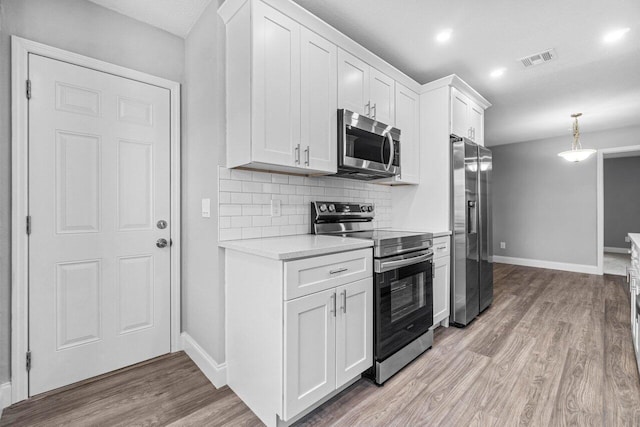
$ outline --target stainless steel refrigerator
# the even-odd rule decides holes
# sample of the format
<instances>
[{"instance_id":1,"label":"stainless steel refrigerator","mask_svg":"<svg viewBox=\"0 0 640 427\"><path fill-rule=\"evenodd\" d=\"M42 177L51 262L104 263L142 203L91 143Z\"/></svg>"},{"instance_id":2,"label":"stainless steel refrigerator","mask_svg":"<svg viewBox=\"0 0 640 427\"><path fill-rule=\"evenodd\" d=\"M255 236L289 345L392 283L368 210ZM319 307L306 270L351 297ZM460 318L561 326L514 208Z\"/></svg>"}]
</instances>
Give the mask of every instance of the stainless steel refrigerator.
<instances>
[{"instance_id":1,"label":"stainless steel refrigerator","mask_svg":"<svg viewBox=\"0 0 640 427\"><path fill-rule=\"evenodd\" d=\"M453 232L451 282L451 322L458 326L465 326L492 303L493 297L492 229L490 192L491 188L492 151L469 140L451 135L451 145L452 177L451 181L452 225Z\"/></svg>"}]
</instances>

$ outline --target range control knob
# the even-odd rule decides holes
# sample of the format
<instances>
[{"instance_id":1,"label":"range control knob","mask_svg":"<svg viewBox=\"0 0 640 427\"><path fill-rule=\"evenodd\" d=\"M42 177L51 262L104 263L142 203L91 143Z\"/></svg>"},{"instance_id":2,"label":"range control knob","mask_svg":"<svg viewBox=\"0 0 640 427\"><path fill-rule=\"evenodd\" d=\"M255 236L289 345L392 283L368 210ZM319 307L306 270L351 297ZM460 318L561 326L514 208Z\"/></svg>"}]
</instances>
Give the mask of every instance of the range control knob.
<instances>
[{"instance_id":1,"label":"range control knob","mask_svg":"<svg viewBox=\"0 0 640 427\"><path fill-rule=\"evenodd\" d=\"M374 208L373 209L373 205L369 205L367 209L368 209L368 212L373 212Z\"/></svg>"},{"instance_id":2,"label":"range control knob","mask_svg":"<svg viewBox=\"0 0 640 427\"><path fill-rule=\"evenodd\" d=\"M321 204L319 207L320 212L326 212L327 210L327 205L325 204Z\"/></svg>"},{"instance_id":3,"label":"range control knob","mask_svg":"<svg viewBox=\"0 0 640 427\"><path fill-rule=\"evenodd\" d=\"M329 211L331 212L335 212L335 206L334 204L330 204L328 207Z\"/></svg>"},{"instance_id":4,"label":"range control knob","mask_svg":"<svg viewBox=\"0 0 640 427\"><path fill-rule=\"evenodd\" d=\"M367 212L367 207L366 205L362 205L361 207L361 211L363 212Z\"/></svg>"}]
</instances>

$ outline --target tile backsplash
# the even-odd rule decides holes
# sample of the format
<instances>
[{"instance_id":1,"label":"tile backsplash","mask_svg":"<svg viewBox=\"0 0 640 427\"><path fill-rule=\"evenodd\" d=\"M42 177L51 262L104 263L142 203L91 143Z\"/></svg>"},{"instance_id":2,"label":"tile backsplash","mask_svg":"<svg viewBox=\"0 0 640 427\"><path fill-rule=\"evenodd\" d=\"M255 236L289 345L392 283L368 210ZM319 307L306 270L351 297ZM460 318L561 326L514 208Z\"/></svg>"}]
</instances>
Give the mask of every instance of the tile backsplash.
<instances>
[{"instance_id":1,"label":"tile backsplash","mask_svg":"<svg viewBox=\"0 0 640 427\"><path fill-rule=\"evenodd\" d=\"M225 168L219 166L219 241L302 234L307 234L311 231L310 218L311 211L310 202L318 200L329 201L374 203L376 213L373 227L382 228L391 226L391 187L347 179L327 177L309 177ZM271 216L271 200L281 200L281 216Z\"/></svg>"}]
</instances>

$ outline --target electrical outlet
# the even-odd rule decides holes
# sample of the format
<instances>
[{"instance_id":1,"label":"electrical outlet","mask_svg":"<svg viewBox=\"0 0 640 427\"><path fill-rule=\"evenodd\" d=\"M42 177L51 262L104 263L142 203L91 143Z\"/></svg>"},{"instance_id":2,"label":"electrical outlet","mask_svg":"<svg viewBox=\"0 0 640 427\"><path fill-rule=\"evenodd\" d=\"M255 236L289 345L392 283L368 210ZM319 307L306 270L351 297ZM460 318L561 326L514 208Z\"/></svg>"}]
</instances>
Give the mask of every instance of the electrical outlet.
<instances>
[{"instance_id":1,"label":"electrical outlet","mask_svg":"<svg viewBox=\"0 0 640 427\"><path fill-rule=\"evenodd\" d=\"M280 217L281 215L281 200L271 200L271 217Z\"/></svg>"},{"instance_id":2,"label":"electrical outlet","mask_svg":"<svg viewBox=\"0 0 640 427\"><path fill-rule=\"evenodd\" d=\"M506 242L500 242L500 248L502 249L506 249Z\"/></svg>"}]
</instances>

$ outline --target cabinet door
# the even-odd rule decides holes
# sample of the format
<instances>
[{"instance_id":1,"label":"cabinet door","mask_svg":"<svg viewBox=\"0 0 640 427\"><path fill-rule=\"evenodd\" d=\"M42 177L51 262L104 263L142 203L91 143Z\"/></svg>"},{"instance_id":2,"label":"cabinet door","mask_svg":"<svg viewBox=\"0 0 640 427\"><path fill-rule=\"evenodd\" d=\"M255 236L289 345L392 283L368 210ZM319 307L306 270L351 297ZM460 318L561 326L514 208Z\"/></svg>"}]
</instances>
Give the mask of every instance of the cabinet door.
<instances>
[{"instance_id":1,"label":"cabinet door","mask_svg":"<svg viewBox=\"0 0 640 427\"><path fill-rule=\"evenodd\" d=\"M468 112L470 103L469 99L455 88L451 88L451 134L454 134L460 137L470 138L471 134L468 116Z\"/></svg>"},{"instance_id":2,"label":"cabinet door","mask_svg":"<svg viewBox=\"0 0 640 427\"><path fill-rule=\"evenodd\" d=\"M373 360L373 279L370 277L365 279L336 288L338 312L336 327L336 388L340 387L372 366Z\"/></svg>"},{"instance_id":3,"label":"cabinet door","mask_svg":"<svg viewBox=\"0 0 640 427\"><path fill-rule=\"evenodd\" d=\"M419 185L420 177L419 122L419 95L398 83L396 83L396 97L395 101L396 109L396 127L401 130L400 145L401 173L399 181Z\"/></svg>"},{"instance_id":4,"label":"cabinet door","mask_svg":"<svg viewBox=\"0 0 640 427\"><path fill-rule=\"evenodd\" d=\"M301 163L317 171L337 173L337 47L323 38L303 27L301 31Z\"/></svg>"},{"instance_id":5,"label":"cabinet door","mask_svg":"<svg viewBox=\"0 0 640 427\"><path fill-rule=\"evenodd\" d=\"M472 102L469 105L469 125L472 129L471 134L471 139L476 143L484 146L484 109L476 104Z\"/></svg>"},{"instance_id":6,"label":"cabinet door","mask_svg":"<svg viewBox=\"0 0 640 427\"><path fill-rule=\"evenodd\" d=\"M295 166L294 148L299 143L300 135L300 24L261 2L255 2L253 21L253 63L254 71L252 77L253 111L244 112L248 118L252 117L252 130L253 136L252 155L253 161L278 165Z\"/></svg>"},{"instance_id":7,"label":"cabinet door","mask_svg":"<svg viewBox=\"0 0 640 427\"><path fill-rule=\"evenodd\" d=\"M284 406L285 420L289 419L336 389L335 352L336 299L335 288L295 299L285 303L284 382Z\"/></svg>"},{"instance_id":8,"label":"cabinet door","mask_svg":"<svg viewBox=\"0 0 640 427\"><path fill-rule=\"evenodd\" d=\"M450 261L448 257L444 257L434 259L433 299L433 313L434 325L448 317L450 313Z\"/></svg>"},{"instance_id":9,"label":"cabinet door","mask_svg":"<svg viewBox=\"0 0 640 427\"><path fill-rule=\"evenodd\" d=\"M369 93L369 78L370 69L369 65L352 55L341 49L338 49L338 108L345 109L361 114L366 115L370 114Z\"/></svg>"},{"instance_id":10,"label":"cabinet door","mask_svg":"<svg viewBox=\"0 0 640 427\"><path fill-rule=\"evenodd\" d=\"M370 72L370 92L371 112L370 117L385 124L395 126L395 82L396 81L377 70L371 67Z\"/></svg>"}]
</instances>

